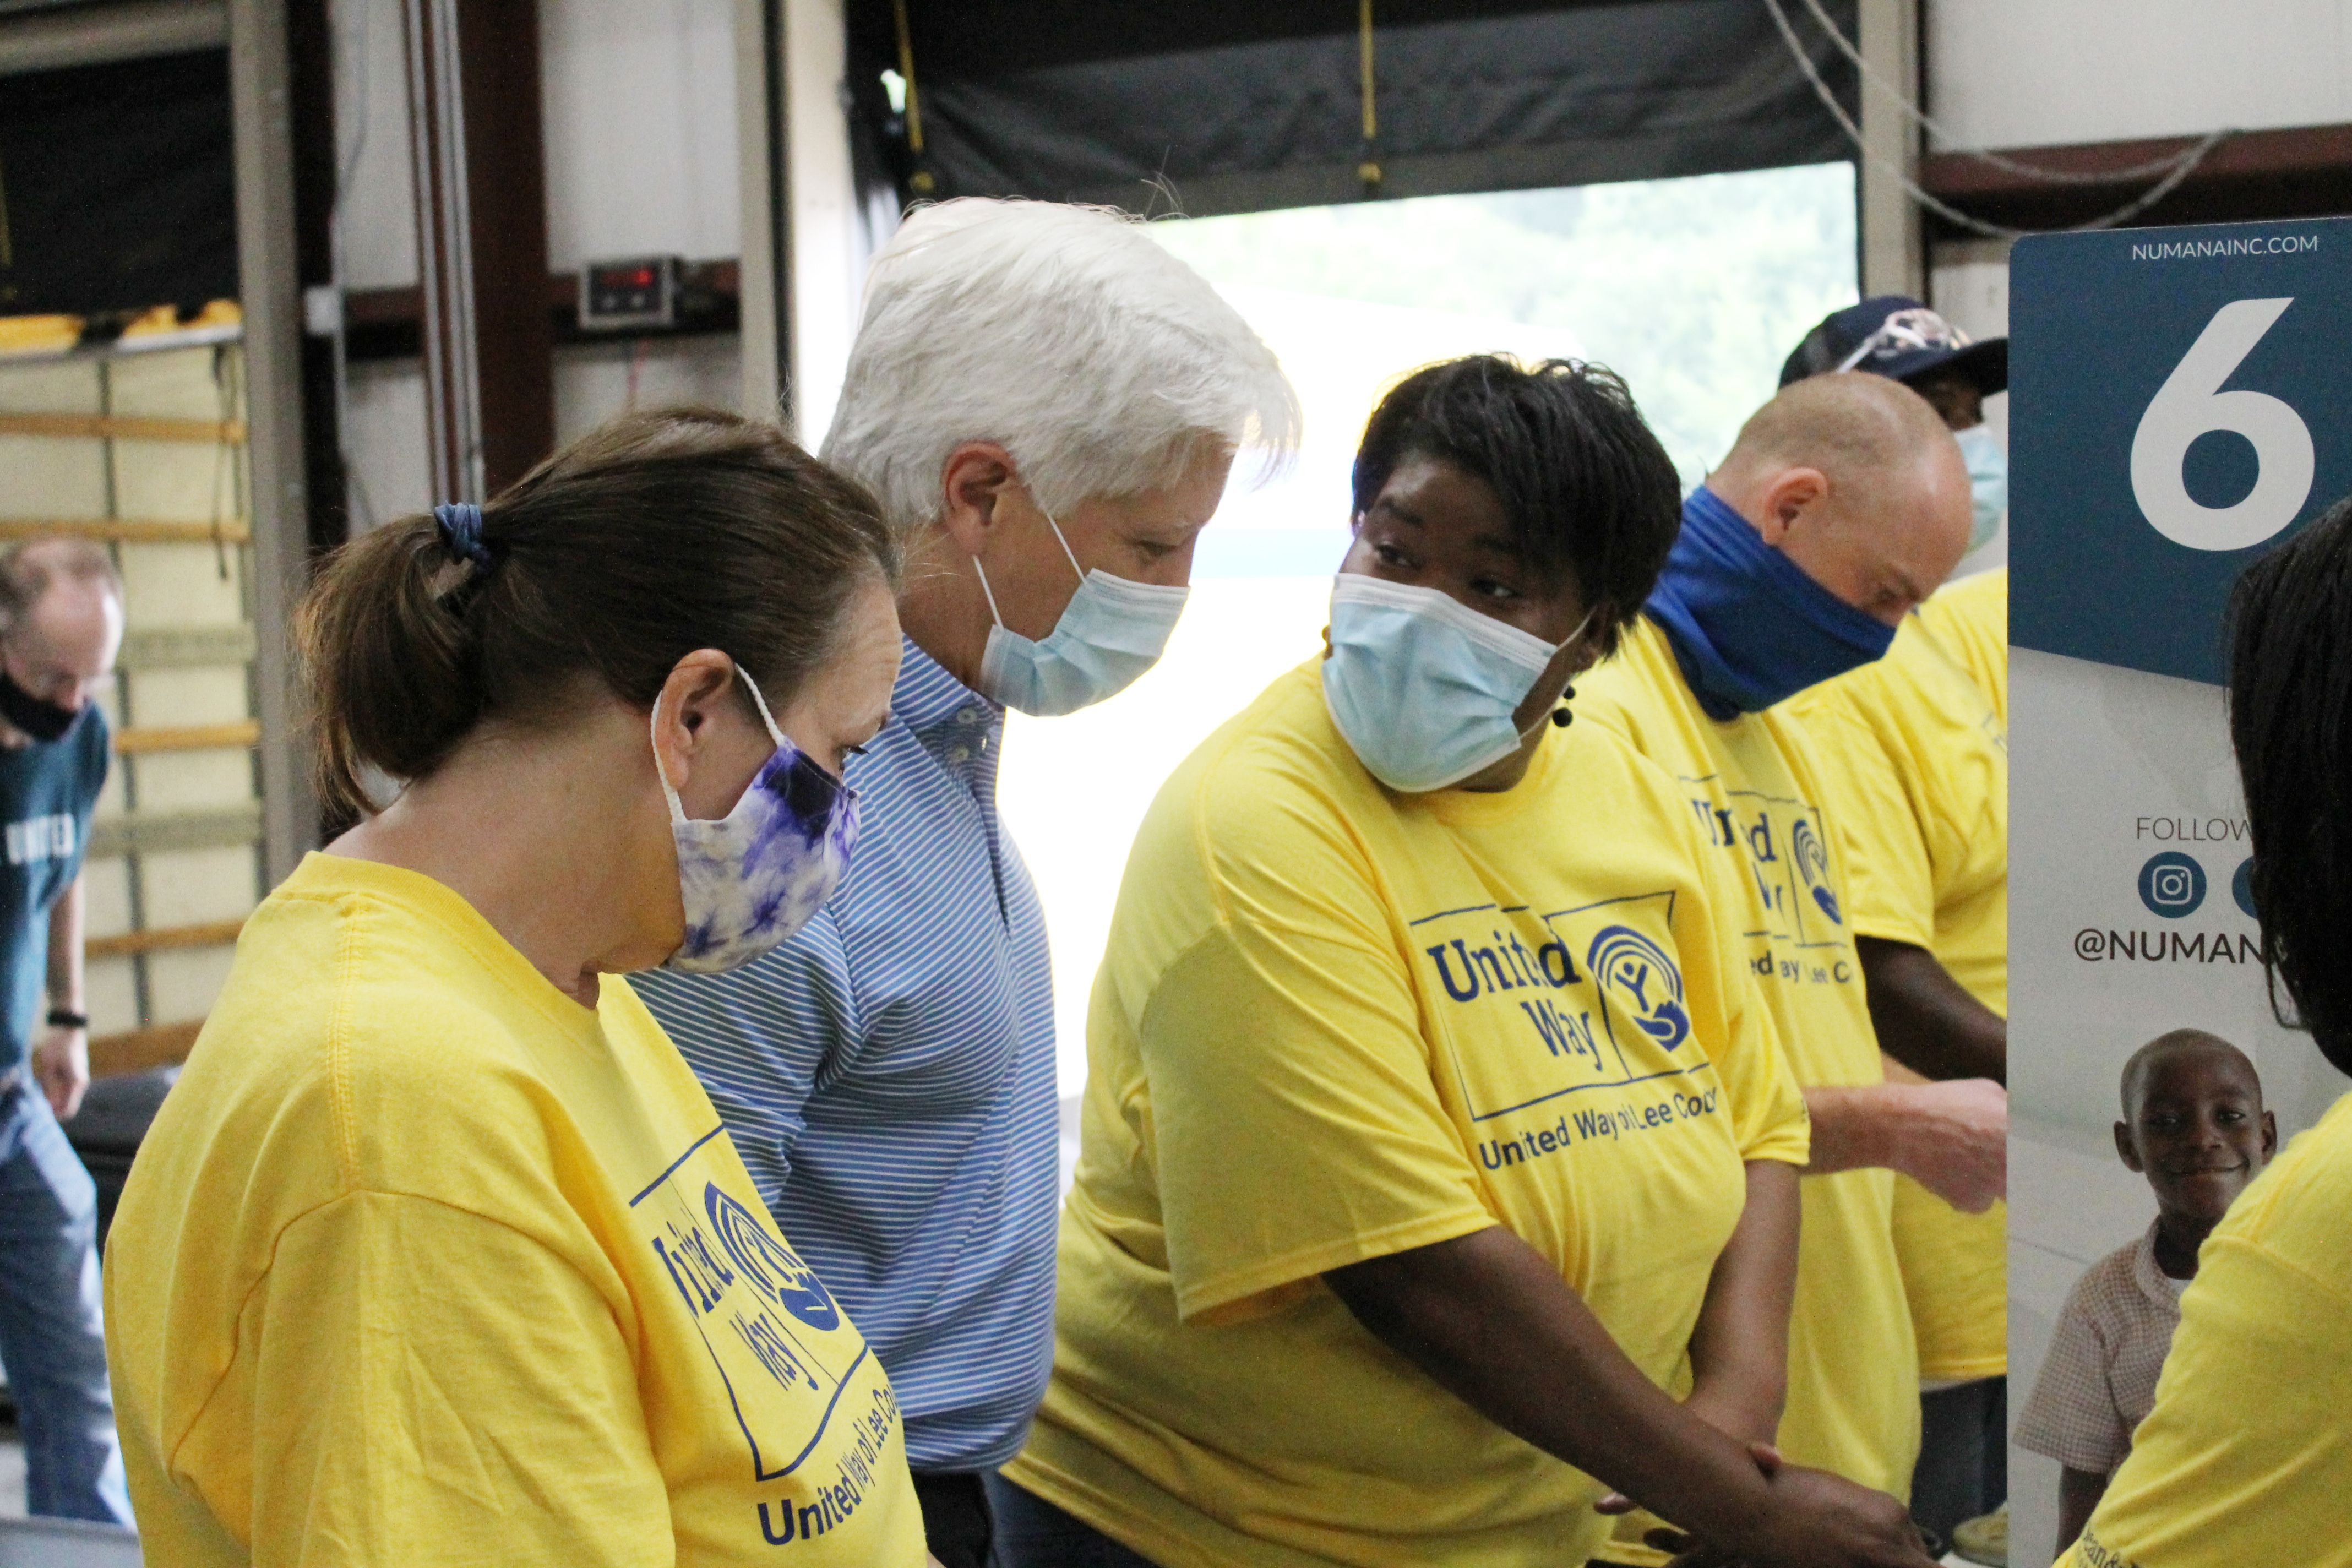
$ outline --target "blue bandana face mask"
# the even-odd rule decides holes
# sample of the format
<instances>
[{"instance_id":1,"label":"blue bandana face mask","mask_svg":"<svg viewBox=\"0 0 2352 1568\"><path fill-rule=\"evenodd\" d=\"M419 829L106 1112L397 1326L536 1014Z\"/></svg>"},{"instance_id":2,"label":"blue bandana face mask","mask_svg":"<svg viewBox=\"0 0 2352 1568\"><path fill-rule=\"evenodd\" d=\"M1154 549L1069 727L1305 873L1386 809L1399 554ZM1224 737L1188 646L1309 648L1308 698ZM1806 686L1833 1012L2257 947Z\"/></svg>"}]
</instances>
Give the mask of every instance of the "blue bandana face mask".
<instances>
[{"instance_id":1,"label":"blue bandana face mask","mask_svg":"<svg viewBox=\"0 0 2352 1568\"><path fill-rule=\"evenodd\" d=\"M994 623L987 639L978 677L980 692L998 703L1034 716L1060 716L1108 699L1129 686L1159 660L1189 598L1189 588L1142 584L1081 568L1054 518L1044 514L1081 584L1051 633L1042 643L1012 632L1003 623L983 568L974 562Z\"/></svg>"},{"instance_id":2,"label":"blue bandana face mask","mask_svg":"<svg viewBox=\"0 0 2352 1568\"><path fill-rule=\"evenodd\" d=\"M1343 572L1335 578L1329 624L1330 654L1320 671L1326 705L1335 725L1368 772L1391 789L1407 794L1427 793L1458 784L1513 752L1524 740L1513 716L1560 647L1477 612L1439 591ZM1581 635L1590 615L1567 641Z\"/></svg>"},{"instance_id":3,"label":"blue bandana face mask","mask_svg":"<svg viewBox=\"0 0 2352 1568\"><path fill-rule=\"evenodd\" d=\"M857 836L857 796L796 748L779 730L753 679L739 664L738 671L778 750L760 770L726 818L690 819L655 756L671 820L686 921L685 939L661 967L684 973L714 973L739 968L774 949L809 921L832 894L847 867Z\"/></svg>"},{"instance_id":4,"label":"blue bandana face mask","mask_svg":"<svg viewBox=\"0 0 2352 1568\"><path fill-rule=\"evenodd\" d=\"M1644 612L1663 628L1704 712L1720 721L1769 708L1798 691L1883 657L1894 638L1894 628L1838 599L1780 551L1766 544L1754 527L1712 491L1701 486L1685 500L1681 531Z\"/></svg>"},{"instance_id":5,"label":"blue bandana face mask","mask_svg":"<svg viewBox=\"0 0 2352 1568\"><path fill-rule=\"evenodd\" d=\"M1973 552L1990 541L1999 529L2008 506L2008 468L2005 451L1988 426L1981 424L1954 433L1970 479L1973 510L1972 527L1968 550Z\"/></svg>"}]
</instances>

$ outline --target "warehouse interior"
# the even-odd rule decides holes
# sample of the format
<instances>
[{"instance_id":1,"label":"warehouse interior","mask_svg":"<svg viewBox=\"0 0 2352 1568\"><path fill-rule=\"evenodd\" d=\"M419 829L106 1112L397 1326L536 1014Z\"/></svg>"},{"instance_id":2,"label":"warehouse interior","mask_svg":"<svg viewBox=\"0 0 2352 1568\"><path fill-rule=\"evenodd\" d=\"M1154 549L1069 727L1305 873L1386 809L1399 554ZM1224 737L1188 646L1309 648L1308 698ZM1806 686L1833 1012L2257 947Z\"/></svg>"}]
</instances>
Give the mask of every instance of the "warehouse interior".
<instances>
[{"instance_id":1,"label":"warehouse interior","mask_svg":"<svg viewBox=\"0 0 2352 1568\"><path fill-rule=\"evenodd\" d=\"M1088 803L1068 786L1070 758L1118 747L1150 784L1318 625L1347 452L1380 379L1401 364L1486 345L1606 359L1670 406L1658 421L1687 484L1704 476L1804 324L1855 297L1906 292L1979 338L2006 333L2008 249L2019 235L2096 222L2159 226L2352 212L2352 0L1266 0L1169 6L997 0L0 0L0 542L61 531L104 545L125 582L126 642L105 707L119 758L89 842L91 1099L68 1132L110 1194L220 989L242 920L323 836L289 675L288 617L319 557L361 531L444 500L484 500L562 442L625 409L687 400L782 417L812 449L823 440L856 327L866 265L910 204L982 195L1107 204L1148 216L1281 351L1309 411L1299 465L1261 488L1245 473L1203 548L1199 605L1162 670L1081 721L1014 729L1004 806L1055 917L1058 1011L1079 1032L1118 869L1055 837L1076 815L1124 842L1143 805ZM2018 1375L2029 1378L2063 1292L2132 1197L2066 1087L2020 1076L2015 1181L2081 1185L2091 1199L2011 1229ZM0 1524L0 1564L137 1562L124 1542ZM2040 1539L2053 1476L2019 1470L2020 1531ZM0 1513L22 1510L22 1454L0 1441ZM1648 231L1672 239L1673 259L1631 263ZM1063 1068L1074 1105L1084 1054Z\"/></svg>"}]
</instances>

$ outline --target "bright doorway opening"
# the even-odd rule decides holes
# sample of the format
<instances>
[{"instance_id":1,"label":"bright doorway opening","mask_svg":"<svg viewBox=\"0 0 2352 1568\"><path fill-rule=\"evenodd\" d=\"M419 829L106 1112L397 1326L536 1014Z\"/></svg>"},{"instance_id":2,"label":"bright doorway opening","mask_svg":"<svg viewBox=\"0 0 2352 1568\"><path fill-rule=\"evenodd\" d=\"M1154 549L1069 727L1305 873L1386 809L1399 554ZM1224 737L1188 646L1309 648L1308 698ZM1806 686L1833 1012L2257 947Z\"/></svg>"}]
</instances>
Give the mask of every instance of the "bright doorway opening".
<instances>
[{"instance_id":1,"label":"bright doorway opening","mask_svg":"<svg viewBox=\"0 0 2352 1568\"><path fill-rule=\"evenodd\" d=\"M1305 405L1305 437L1296 463L1270 483L1255 484L1262 467L1244 453L1221 512L1201 541L1192 601L1163 662L1121 697L1066 719L1012 721L1000 786L1003 811L1039 887L1053 938L1062 1094L1076 1095L1086 1081L1085 1016L1130 841L1160 782L1189 752L1281 672L1319 653L1329 579L1349 542L1349 477L1359 432L1383 389L1402 374L1433 360L1482 352L1591 360L1622 374L1689 486L1727 449L1743 418L1772 394L1782 359L1815 321L1857 297L1853 166L1840 163L1591 187L1425 198L1156 223L1150 232L1209 279L1277 352Z\"/></svg>"}]
</instances>

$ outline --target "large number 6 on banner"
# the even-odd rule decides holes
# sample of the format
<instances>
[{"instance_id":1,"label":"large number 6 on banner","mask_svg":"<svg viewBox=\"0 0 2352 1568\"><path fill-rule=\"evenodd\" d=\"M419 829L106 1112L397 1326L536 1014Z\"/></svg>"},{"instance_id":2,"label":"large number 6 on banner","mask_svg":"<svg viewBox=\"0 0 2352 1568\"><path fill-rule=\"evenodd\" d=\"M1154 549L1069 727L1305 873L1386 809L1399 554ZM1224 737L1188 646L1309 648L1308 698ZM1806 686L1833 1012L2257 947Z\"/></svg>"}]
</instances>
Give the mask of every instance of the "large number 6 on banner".
<instances>
[{"instance_id":1,"label":"large number 6 on banner","mask_svg":"<svg viewBox=\"0 0 2352 1568\"><path fill-rule=\"evenodd\" d=\"M2237 300L2217 312L2157 393L2141 418L2131 450L2130 473L2135 498L2149 523L2167 538L2189 548L2206 551L2240 550L2261 542L2291 524L2308 498L2316 467L2312 438L2305 422L2290 405L2273 395L2250 390L2218 390L2290 305L2293 298ZM2250 492L2233 506L2204 507L2188 493L2181 472L2186 452L2198 437L2215 430L2232 430L2252 443L2257 459L2257 480Z\"/></svg>"}]
</instances>

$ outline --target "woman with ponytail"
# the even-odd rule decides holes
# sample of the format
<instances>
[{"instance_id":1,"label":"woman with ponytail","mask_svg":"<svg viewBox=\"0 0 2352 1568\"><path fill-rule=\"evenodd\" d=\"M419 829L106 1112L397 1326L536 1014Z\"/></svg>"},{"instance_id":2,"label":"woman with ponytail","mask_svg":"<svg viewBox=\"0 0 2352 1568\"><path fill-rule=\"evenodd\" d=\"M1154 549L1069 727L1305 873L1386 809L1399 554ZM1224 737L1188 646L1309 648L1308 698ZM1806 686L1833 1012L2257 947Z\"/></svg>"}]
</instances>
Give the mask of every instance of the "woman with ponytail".
<instances>
[{"instance_id":1,"label":"woman with ponytail","mask_svg":"<svg viewBox=\"0 0 2352 1568\"><path fill-rule=\"evenodd\" d=\"M191 1568L245 1563L615 1565L750 1563L795 1542L794 1562L909 1568L925 1561L891 1388L853 1325L774 1226L695 1079L620 975L657 965L706 973L737 966L778 943L827 897L856 843L856 801L839 783L842 761L881 724L897 667L896 551L868 497L761 423L680 410L615 421L556 455L486 506L447 505L363 535L328 561L299 618L325 808L353 825L275 890L247 924L227 984L131 1176L109 1245L106 1321L128 1476L148 1562Z\"/></svg>"}]
</instances>

